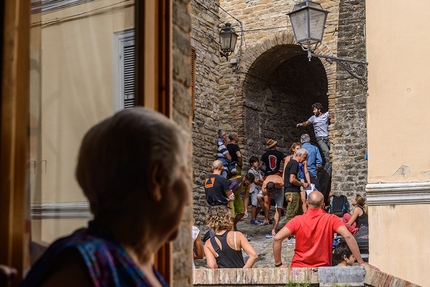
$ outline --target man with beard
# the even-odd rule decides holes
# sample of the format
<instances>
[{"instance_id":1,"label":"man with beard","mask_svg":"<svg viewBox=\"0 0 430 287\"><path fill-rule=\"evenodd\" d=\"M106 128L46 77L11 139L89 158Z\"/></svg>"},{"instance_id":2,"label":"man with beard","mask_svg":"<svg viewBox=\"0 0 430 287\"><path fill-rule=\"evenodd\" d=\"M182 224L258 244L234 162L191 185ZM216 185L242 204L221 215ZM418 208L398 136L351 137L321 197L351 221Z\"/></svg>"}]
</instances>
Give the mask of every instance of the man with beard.
<instances>
[{"instance_id":1,"label":"man with beard","mask_svg":"<svg viewBox=\"0 0 430 287\"><path fill-rule=\"evenodd\" d=\"M316 103L312 105L313 113L314 115L310 117L307 121L299 123L295 126L299 127L302 126L307 126L311 124L313 125L315 135L317 142L321 149L326 163L330 162L329 152L330 148L330 142L328 138L329 115L328 110L326 113L322 113L323 105L320 103Z\"/></svg>"}]
</instances>

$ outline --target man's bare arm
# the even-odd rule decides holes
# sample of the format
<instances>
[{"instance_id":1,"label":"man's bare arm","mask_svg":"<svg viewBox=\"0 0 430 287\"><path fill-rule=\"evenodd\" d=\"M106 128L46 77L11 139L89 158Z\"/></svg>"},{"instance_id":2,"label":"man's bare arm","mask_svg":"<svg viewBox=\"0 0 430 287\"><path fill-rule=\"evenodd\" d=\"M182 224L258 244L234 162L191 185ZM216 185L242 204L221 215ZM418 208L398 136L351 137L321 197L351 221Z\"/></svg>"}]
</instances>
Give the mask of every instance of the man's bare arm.
<instances>
[{"instance_id":1,"label":"man's bare arm","mask_svg":"<svg viewBox=\"0 0 430 287\"><path fill-rule=\"evenodd\" d=\"M237 151L236 153L238 160L238 164L241 168L243 164L243 161L242 156L240 151Z\"/></svg>"},{"instance_id":2,"label":"man's bare arm","mask_svg":"<svg viewBox=\"0 0 430 287\"><path fill-rule=\"evenodd\" d=\"M309 184L310 183L303 183L298 180L297 179L295 174L290 174L290 183L296 186L302 186L306 188Z\"/></svg>"},{"instance_id":3,"label":"man's bare arm","mask_svg":"<svg viewBox=\"0 0 430 287\"><path fill-rule=\"evenodd\" d=\"M274 260L275 264L277 264L282 263L282 259L281 255L282 249L282 243L284 239L292 235L291 231L288 228L284 227L275 235L273 243L273 248ZM288 267L282 264L282 265L278 267Z\"/></svg>"},{"instance_id":4,"label":"man's bare arm","mask_svg":"<svg viewBox=\"0 0 430 287\"><path fill-rule=\"evenodd\" d=\"M295 126L299 127L302 126L307 126L311 124L311 123L308 119L307 121L299 123Z\"/></svg>"}]
</instances>

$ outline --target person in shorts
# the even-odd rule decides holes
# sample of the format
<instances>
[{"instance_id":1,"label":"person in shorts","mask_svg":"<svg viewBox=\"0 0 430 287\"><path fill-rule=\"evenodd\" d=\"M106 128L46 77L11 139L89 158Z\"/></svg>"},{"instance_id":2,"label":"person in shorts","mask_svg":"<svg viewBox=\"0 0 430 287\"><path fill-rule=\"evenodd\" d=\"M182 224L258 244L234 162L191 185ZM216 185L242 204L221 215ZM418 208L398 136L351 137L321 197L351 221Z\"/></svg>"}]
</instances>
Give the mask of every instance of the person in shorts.
<instances>
[{"instance_id":1,"label":"person in shorts","mask_svg":"<svg viewBox=\"0 0 430 287\"><path fill-rule=\"evenodd\" d=\"M254 174L248 173L245 177L237 176L229 180L230 183L229 187L231 191L232 191L234 195L234 199L228 203L228 206L231 210L234 226L234 230L237 230L237 222L242 218L248 216L247 208L249 203L249 193L251 185L254 181ZM245 192L244 203L240 195L244 190Z\"/></svg>"},{"instance_id":2,"label":"person in shorts","mask_svg":"<svg viewBox=\"0 0 430 287\"><path fill-rule=\"evenodd\" d=\"M283 191L284 181L282 177L278 175L270 175L266 177L263 183L262 192L264 196L268 195L275 200L275 211L273 227L271 233L271 234L266 235L266 238L272 238L276 235L277 231L277 227L279 222L284 201L284 193Z\"/></svg>"},{"instance_id":3,"label":"person in shorts","mask_svg":"<svg viewBox=\"0 0 430 287\"><path fill-rule=\"evenodd\" d=\"M268 211L265 206L262 191L263 177L259 170L259 159L253 155L249 160L249 163L251 167L247 173L254 175L254 181L251 186L250 191L251 202L252 208L252 213L251 211L252 217L250 223L253 225L260 225L261 223L256 218L262 207L264 213L268 215Z\"/></svg>"}]
</instances>

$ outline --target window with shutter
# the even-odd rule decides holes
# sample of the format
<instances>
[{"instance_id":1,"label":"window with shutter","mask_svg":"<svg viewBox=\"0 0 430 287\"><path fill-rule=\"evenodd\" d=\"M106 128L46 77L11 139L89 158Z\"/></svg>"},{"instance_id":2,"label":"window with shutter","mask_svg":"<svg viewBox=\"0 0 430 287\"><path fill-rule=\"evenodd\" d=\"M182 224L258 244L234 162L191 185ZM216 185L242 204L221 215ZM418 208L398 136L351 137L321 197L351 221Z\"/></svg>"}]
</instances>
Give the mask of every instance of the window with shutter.
<instances>
[{"instance_id":1,"label":"window with shutter","mask_svg":"<svg viewBox=\"0 0 430 287\"><path fill-rule=\"evenodd\" d=\"M122 78L121 89L122 87L121 99L123 103L123 108L126 109L135 106L135 46L134 39L123 42L122 49Z\"/></svg>"},{"instance_id":2,"label":"window with shutter","mask_svg":"<svg viewBox=\"0 0 430 287\"><path fill-rule=\"evenodd\" d=\"M113 110L116 111L133 107L135 106L135 42L134 29L129 29L114 34L113 61Z\"/></svg>"}]
</instances>

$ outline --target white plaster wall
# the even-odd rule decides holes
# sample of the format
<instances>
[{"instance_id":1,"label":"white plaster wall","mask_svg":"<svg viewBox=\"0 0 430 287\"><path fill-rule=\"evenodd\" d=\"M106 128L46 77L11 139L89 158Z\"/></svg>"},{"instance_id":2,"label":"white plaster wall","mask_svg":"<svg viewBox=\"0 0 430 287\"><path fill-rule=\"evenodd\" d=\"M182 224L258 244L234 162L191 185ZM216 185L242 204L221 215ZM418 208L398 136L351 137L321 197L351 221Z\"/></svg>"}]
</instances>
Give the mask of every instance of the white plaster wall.
<instances>
[{"instance_id":1,"label":"white plaster wall","mask_svg":"<svg viewBox=\"0 0 430 287\"><path fill-rule=\"evenodd\" d=\"M72 202L85 200L83 195L74 177L74 173L79 145L85 133L92 125L113 114L112 99L112 61L113 33L132 27L134 23L133 7L115 6L118 1L104 0L91 2L87 4L61 10L57 12L49 13L42 17L42 162L42 192L34 198L32 202ZM109 6L121 8L114 9Z\"/></svg>"},{"instance_id":2,"label":"white plaster wall","mask_svg":"<svg viewBox=\"0 0 430 287\"><path fill-rule=\"evenodd\" d=\"M428 147L430 118L428 114L430 83L430 78L428 70L430 63L428 52L430 45L430 37L428 32L430 28L430 19L427 14L430 9L430 2L406 2L396 1L366 1L367 21L367 54L369 65L369 87L367 125L368 123L369 182L399 182L430 181L430 151Z\"/></svg>"},{"instance_id":3,"label":"white plaster wall","mask_svg":"<svg viewBox=\"0 0 430 287\"><path fill-rule=\"evenodd\" d=\"M428 276L428 266L430 251L429 239L430 237L430 230L427 221L430 216L430 210L429 205L393 205L389 206L373 206L369 208L369 219L370 225L369 230L370 242L370 262L384 272L422 286L430 286L430 280Z\"/></svg>"},{"instance_id":4,"label":"white plaster wall","mask_svg":"<svg viewBox=\"0 0 430 287\"><path fill-rule=\"evenodd\" d=\"M113 78L112 65L113 33L134 27L134 1L110 0L100 0L43 14L41 22L34 16L32 24L34 28L41 28L41 164L39 172L41 172L41 189L32 193L31 203L70 203L87 201L74 177L79 145L84 135L91 126L113 114ZM32 221L32 240L50 242L59 237L70 233L77 228L85 226L88 219L45 219Z\"/></svg>"},{"instance_id":5,"label":"white plaster wall","mask_svg":"<svg viewBox=\"0 0 430 287\"><path fill-rule=\"evenodd\" d=\"M369 161L368 182L372 184L380 182L394 184L408 182L430 182L430 150L427 145L430 138L428 110L430 83L428 68L430 64L428 53L430 42L430 19L427 14L430 9L430 2L404 2L395 0L393 1L366 1L367 59L369 63L369 85L367 105L367 120ZM430 277L428 277L428 256L430 252L430 234L427 221L430 216L430 204L387 205L381 202L376 206L370 206L370 261L383 271L423 286L430 286ZM412 189L404 194L411 194L415 193ZM429 191L423 191L425 196Z\"/></svg>"}]
</instances>

